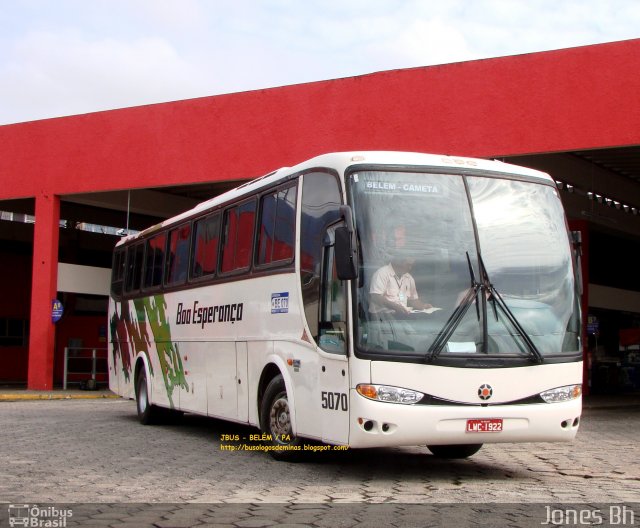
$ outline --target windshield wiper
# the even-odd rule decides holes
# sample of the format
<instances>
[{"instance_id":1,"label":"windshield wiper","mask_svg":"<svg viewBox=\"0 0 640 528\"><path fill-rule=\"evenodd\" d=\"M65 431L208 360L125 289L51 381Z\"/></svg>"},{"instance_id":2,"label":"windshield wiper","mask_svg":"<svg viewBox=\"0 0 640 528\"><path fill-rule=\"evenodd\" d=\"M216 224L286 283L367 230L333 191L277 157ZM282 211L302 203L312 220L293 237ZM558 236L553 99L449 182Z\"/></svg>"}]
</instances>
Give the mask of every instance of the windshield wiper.
<instances>
[{"instance_id":1,"label":"windshield wiper","mask_svg":"<svg viewBox=\"0 0 640 528\"><path fill-rule=\"evenodd\" d=\"M466 252L471 282L466 294L449 318L428 350L425 359L426 361L430 362L437 358L453 333L464 317L474 300L477 300L478 293L483 287L481 283L477 282L468 252ZM479 304L476 302L477 317L480 319Z\"/></svg>"},{"instance_id":2,"label":"windshield wiper","mask_svg":"<svg viewBox=\"0 0 640 528\"><path fill-rule=\"evenodd\" d=\"M503 311L509 321L516 330L529 350L532 357L539 363L543 363L544 359L537 347L515 316L502 297L490 280L487 271L480 254L478 254L478 259L482 282L482 290L489 292L489 302L492 302L493 310L497 322L498 320L497 306ZM486 347L487 340L486 319L485 316L484 334L483 339ZM486 310L483 312L486 314Z\"/></svg>"},{"instance_id":3,"label":"windshield wiper","mask_svg":"<svg viewBox=\"0 0 640 528\"><path fill-rule=\"evenodd\" d=\"M487 271L480 254L478 254L478 259L482 283L476 280L468 251L466 253L470 276L471 284L464 298L458 305L441 330L427 352L425 360L431 363L441 353L452 334L460 323L475 299L478 320L480 320L480 309L477 295L482 292L483 332L483 353L488 353L488 328L486 302L491 301L496 322L498 319L498 307L503 311L509 321L516 330L529 350L531 357L539 363L543 363L544 359L538 349L490 280ZM485 292L489 293L488 299Z\"/></svg>"}]
</instances>

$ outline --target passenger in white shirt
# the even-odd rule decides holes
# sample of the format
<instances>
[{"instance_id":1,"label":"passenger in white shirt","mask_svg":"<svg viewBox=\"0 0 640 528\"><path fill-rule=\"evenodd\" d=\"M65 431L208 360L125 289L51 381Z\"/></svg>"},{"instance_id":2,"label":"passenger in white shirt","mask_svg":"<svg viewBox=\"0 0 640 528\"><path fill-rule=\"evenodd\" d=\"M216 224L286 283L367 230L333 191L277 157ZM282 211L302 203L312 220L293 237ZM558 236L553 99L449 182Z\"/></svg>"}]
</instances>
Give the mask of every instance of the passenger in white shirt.
<instances>
[{"instance_id":1,"label":"passenger in white shirt","mask_svg":"<svg viewBox=\"0 0 640 528\"><path fill-rule=\"evenodd\" d=\"M382 267L375 272L372 278L369 292L370 296L369 312L380 314L384 313L389 314L393 313L402 314L409 313L412 309L419 310L431 308L431 304L425 303L420 300L416 288L415 281L410 272L415 262L414 258L402 256L395 256L390 263Z\"/></svg>"}]
</instances>

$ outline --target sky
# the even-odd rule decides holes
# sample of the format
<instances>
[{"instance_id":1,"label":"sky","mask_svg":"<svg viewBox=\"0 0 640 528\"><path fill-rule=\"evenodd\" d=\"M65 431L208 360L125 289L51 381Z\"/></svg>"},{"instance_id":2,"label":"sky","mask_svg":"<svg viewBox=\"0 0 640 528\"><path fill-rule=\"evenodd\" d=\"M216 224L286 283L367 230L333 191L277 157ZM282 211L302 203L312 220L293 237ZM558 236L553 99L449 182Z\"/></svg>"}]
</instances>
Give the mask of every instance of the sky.
<instances>
[{"instance_id":1,"label":"sky","mask_svg":"<svg viewBox=\"0 0 640 528\"><path fill-rule=\"evenodd\" d=\"M0 0L0 124L5 124L133 106L360 75L375 72L535 52L630 39L640 37L640 0Z\"/></svg>"}]
</instances>

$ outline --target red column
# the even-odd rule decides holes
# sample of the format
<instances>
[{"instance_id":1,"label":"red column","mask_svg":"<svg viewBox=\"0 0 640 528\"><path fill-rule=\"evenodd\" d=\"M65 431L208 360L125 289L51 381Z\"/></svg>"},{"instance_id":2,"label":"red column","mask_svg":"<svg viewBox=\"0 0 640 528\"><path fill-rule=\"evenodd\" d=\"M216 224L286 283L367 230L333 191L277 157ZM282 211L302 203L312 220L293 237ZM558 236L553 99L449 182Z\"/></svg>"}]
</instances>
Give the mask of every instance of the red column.
<instances>
[{"instance_id":1,"label":"red column","mask_svg":"<svg viewBox=\"0 0 640 528\"><path fill-rule=\"evenodd\" d=\"M57 290L58 255L60 208L60 197L43 192L35 198L35 218L33 250L31 307L28 370L28 389L39 390L49 390L53 388L54 347L55 341L55 327L52 321L52 300L56 298Z\"/></svg>"}]
</instances>

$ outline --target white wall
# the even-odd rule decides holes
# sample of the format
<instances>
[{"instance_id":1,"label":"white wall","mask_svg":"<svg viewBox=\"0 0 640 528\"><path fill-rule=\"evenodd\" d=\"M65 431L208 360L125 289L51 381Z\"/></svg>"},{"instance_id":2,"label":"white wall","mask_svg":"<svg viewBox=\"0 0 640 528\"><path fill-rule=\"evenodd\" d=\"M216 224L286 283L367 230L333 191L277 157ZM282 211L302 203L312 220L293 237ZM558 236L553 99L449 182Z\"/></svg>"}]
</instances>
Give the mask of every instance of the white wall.
<instances>
[{"instance_id":1,"label":"white wall","mask_svg":"<svg viewBox=\"0 0 640 528\"><path fill-rule=\"evenodd\" d=\"M62 263L58 263L58 278L57 291L109 296L110 284L111 269L77 265Z\"/></svg>"},{"instance_id":2,"label":"white wall","mask_svg":"<svg viewBox=\"0 0 640 528\"><path fill-rule=\"evenodd\" d=\"M590 307L601 308L613 310L640 313L640 292L620 289L593 284L589 284L589 297L588 299Z\"/></svg>"}]
</instances>

